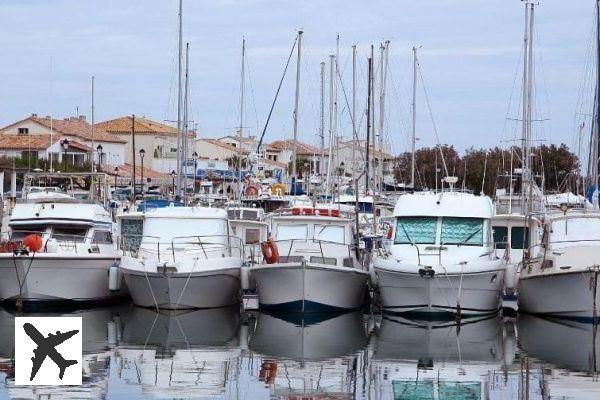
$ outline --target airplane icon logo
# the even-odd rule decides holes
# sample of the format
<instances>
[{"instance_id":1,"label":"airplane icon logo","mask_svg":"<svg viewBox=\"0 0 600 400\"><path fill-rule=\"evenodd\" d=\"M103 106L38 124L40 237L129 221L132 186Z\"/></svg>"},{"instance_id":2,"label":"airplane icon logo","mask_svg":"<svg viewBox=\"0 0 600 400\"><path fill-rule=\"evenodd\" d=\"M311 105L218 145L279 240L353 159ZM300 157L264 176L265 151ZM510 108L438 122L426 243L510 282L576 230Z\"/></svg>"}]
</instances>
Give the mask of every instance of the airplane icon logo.
<instances>
[{"instance_id":1,"label":"airplane icon logo","mask_svg":"<svg viewBox=\"0 0 600 400\"><path fill-rule=\"evenodd\" d=\"M82 354L81 317L16 317L15 322L15 385L72 385L81 384L82 360Z\"/></svg>"},{"instance_id":2,"label":"airplane icon logo","mask_svg":"<svg viewBox=\"0 0 600 400\"><path fill-rule=\"evenodd\" d=\"M80 330L73 330L63 333L58 330L54 336L51 332L46 338L30 323L25 323L23 326L25 333L39 346L33 351L35 355L31 358L32 364L32 369L30 379L31 382L36 375L47 356L60 368L59 379L62 380L67 367L78 363L78 360L67 360L57 351L55 347L77 334Z\"/></svg>"}]
</instances>

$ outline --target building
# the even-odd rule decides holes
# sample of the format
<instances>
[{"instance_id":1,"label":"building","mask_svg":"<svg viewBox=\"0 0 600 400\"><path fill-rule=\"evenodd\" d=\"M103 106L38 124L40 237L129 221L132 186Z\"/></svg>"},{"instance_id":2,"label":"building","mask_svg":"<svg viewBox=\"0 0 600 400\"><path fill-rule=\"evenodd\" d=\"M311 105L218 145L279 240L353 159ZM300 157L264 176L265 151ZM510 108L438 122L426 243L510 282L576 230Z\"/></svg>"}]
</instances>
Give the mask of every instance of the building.
<instances>
[{"instance_id":1,"label":"building","mask_svg":"<svg viewBox=\"0 0 600 400\"><path fill-rule=\"evenodd\" d=\"M139 152L143 148L145 152L144 161L144 166L163 173L169 173L173 170L177 170L177 141L178 133L177 128L172 126L141 117L135 117L135 124L132 116L126 116L115 119L109 120L96 124L97 128L119 137L125 141L125 162L129 164L133 163L134 152L136 159L136 164L141 164ZM191 140L189 146L191 153L193 148L192 142L195 137L195 133L190 131L188 136ZM133 149L132 133L135 132L135 152Z\"/></svg>"},{"instance_id":2,"label":"building","mask_svg":"<svg viewBox=\"0 0 600 400\"><path fill-rule=\"evenodd\" d=\"M268 160L281 163L288 165L292 160L295 142L296 148L297 159L303 160L310 165L305 166L311 168L309 169L319 175L325 175L327 171L328 159L329 150L323 150L317 147L298 141L294 142L294 139L286 139L273 142L265 146L265 155Z\"/></svg>"},{"instance_id":3,"label":"building","mask_svg":"<svg viewBox=\"0 0 600 400\"><path fill-rule=\"evenodd\" d=\"M64 158L70 164L79 165L87 161L93 160L94 164L99 163L115 166L124 164L125 153L125 140L95 127L88 123L83 115L61 119L55 119L49 116L41 117L34 114L0 129L0 153L10 157L27 155L45 159L52 157L52 163L62 163Z\"/></svg>"},{"instance_id":4,"label":"building","mask_svg":"<svg viewBox=\"0 0 600 400\"><path fill-rule=\"evenodd\" d=\"M231 145L232 147L241 148L252 153L256 151L256 147L258 142L254 136L245 137L239 138L238 136L234 136L230 135L231 136L220 137L218 140L224 143Z\"/></svg>"},{"instance_id":5,"label":"building","mask_svg":"<svg viewBox=\"0 0 600 400\"><path fill-rule=\"evenodd\" d=\"M348 172L353 171L362 171L364 168L364 162L366 158L366 140L349 140L347 141L339 141L333 152L334 164ZM383 176L393 174L393 161L395 157L386 151L375 150L372 144L369 147L369 157L373 166L377 166L382 163Z\"/></svg>"}]
</instances>

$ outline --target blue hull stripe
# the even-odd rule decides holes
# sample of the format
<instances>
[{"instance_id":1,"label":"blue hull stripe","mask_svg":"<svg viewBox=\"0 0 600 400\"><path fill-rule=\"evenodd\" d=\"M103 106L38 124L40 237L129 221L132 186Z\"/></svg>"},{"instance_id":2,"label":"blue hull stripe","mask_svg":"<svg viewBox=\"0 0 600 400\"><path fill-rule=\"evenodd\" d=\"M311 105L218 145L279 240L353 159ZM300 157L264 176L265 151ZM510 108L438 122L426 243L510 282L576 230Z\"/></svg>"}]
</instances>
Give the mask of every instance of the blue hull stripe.
<instances>
[{"instance_id":1,"label":"blue hull stripe","mask_svg":"<svg viewBox=\"0 0 600 400\"><path fill-rule=\"evenodd\" d=\"M277 304L268 304L260 303L258 307L262 310L271 311L294 312L317 313L345 312L354 309L350 308L345 308L327 305L307 300L300 300L296 301Z\"/></svg>"}]
</instances>

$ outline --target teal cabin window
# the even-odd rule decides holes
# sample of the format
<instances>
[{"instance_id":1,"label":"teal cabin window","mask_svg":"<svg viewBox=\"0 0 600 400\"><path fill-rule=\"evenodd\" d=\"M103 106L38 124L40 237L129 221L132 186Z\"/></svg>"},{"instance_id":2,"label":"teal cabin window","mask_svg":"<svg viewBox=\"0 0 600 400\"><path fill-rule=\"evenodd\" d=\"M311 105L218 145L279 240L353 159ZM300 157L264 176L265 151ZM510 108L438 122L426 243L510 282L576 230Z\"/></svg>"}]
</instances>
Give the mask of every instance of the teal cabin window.
<instances>
[{"instance_id":1,"label":"teal cabin window","mask_svg":"<svg viewBox=\"0 0 600 400\"><path fill-rule=\"evenodd\" d=\"M401 217L397 219L396 233L394 243L397 244L435 244L437 227L437 217Z\"/></svg>"},{"instance_id":2,"label":"teal cabin window","mask_svg":"<svg viewBox=\"0 0 600 400\"><path fill-rule=\"evenodd\" d=\"M446 245L464 245L483 246L483 219L479 218L446 217L442 219L441 244Z\"/></svg>"}]
</instances>

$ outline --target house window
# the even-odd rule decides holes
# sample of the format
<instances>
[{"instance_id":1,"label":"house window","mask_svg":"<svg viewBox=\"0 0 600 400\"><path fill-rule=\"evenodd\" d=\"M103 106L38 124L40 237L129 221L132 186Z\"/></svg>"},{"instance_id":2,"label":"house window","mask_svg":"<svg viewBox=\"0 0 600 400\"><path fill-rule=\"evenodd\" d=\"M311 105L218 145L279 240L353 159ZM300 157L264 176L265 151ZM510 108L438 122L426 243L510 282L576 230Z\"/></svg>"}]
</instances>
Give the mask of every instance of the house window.
<instances>
[{"instance_id":1,"label":"house window","mask_svg":"<svg viewBox=\"0 0 600 400\"><path fill-rule=\"evenodd\" d=\"M18 134L29 134L29 129L27 128L18 128Z\"/></svg>"}]
</instances>

